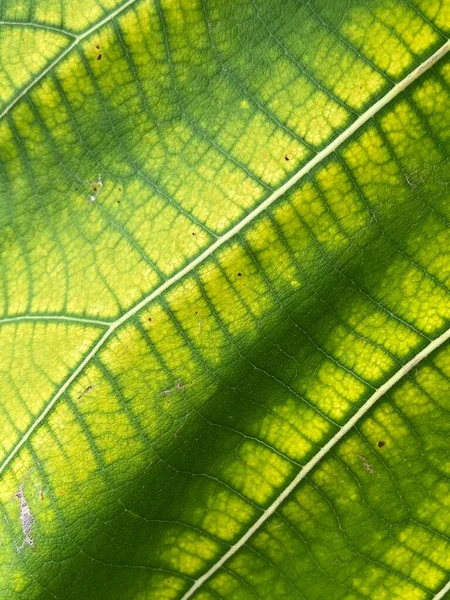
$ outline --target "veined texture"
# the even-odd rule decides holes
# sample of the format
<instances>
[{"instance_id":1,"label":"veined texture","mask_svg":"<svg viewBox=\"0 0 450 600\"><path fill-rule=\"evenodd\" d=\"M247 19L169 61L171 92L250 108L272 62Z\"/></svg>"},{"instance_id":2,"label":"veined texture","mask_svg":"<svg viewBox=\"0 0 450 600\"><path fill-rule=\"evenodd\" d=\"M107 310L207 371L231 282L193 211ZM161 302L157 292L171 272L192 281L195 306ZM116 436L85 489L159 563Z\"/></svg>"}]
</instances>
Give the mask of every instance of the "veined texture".
<instances>
[{"instance_id":1,"label":"veined texture","mask_svg":"<svg viewBox=\"0 0 450 600\"><path fill-rule=\"evenodd\" d=\"M0 433L0 598L7 600L157 600L161 599L436 600L447 594L450 566L449 476L450 388L449 204L450 8L449 0L127 0L0 1Z\"/></svg>"}]
</instances>

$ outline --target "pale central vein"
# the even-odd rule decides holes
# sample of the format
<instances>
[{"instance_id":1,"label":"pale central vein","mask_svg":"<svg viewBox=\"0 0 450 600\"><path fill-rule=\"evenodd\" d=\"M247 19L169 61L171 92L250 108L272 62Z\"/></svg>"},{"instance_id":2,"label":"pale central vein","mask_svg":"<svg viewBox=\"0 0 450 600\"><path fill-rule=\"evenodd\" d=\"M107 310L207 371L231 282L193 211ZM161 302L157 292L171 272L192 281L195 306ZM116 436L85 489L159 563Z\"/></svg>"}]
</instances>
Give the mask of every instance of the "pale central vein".
<instances>
[{"instance_id":1,"label":"pale central vein","mask_svg":"<svg viewBox=\"0 0 450 600\"><path fill-rule=\"evenodd\" d=\"M343 132L304 166L278 189L274 192L237 224L212 244L192 261L111 324L103 335L75 370L68 378L4 460L0 467L0 475L7 466L36 429L45 419L59 399L114 332L118 328L139 312L143 308L194 269L244 228L298 182L305 175L331 154L393 99L416 80L450 50L450 39L431 56L395 86L356 120ZM137 0L130 0L105 19L96 25L96 29ZM82 37L86 37L93 29L84 33Z\"/></svg>"},{"instance_id":2,"label":"pale central vein","mask_svg":"<svg viewBox=\"0 0 450 600\"><path fill-rule=\"evenodd\" d=\"M446 585L434 596L433 600L440 600L444 598L448 591L449 593L450 591L450 581L448 581Z\"/></svg>"},{"instance_id":3,"label":"pale central vein","mask_svg":"<svg viewBox=\"0 0 450 600\"><path fill-rule=\"evenodd\" d=\"M4 117L19 100L46 75L66 56L70 53L71 50L75 47L83 40L91 34L113 19L137 1L138 0L128 0L114 11L80 35L75 36L72 34L66 33L66 35L70 35L76 39L60 54L27 86L22 90L20 94L13 99L9 105L8 104L0 115L0 120Z\"/></svg>"},{"instance_id":4,"label":"pale central vein","mask_svg":"<svg viewBox=\"0 0 450 600\"><path fill-rule=\"evenodd\" d=\"M191 587L180 600L186 600L192 596L198 588L221 568L225 562L229 560L260 528L288 497L295 488L307 475L353 427L370 409L374 404L408 373L435 350L450 338L450 328L431 342L419 353L395 373L392 377L376 390L364 404L353 416L321 449L299 472L295 478L283 490L272 504L264 511L260 517L247 531L212 567L193 583Z\"/></svg>"}]
</instances>

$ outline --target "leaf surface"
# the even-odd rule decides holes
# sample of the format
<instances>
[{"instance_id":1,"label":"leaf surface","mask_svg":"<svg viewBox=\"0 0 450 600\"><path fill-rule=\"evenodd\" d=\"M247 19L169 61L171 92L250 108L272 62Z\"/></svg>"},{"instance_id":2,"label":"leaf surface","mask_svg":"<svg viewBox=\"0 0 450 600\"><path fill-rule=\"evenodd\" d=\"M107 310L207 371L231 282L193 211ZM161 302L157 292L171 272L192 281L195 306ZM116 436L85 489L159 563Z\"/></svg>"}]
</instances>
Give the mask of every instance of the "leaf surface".
<instances>
[{"instance_id":1,"label":"leaf surface","mask_svg":"<svg viewBox=\"0 0 450 600\"><path fill-rule=\"evenodd\" d=\"M61 3L2 0L0 4L0 226L2 230L0 272L0 429L0 597L7 599L154 599L440 599L449 591L449 324L450 308L449 215L450 3L446 0L258 1L188 0L65 0Z\"/></svg>"}]
</instances>

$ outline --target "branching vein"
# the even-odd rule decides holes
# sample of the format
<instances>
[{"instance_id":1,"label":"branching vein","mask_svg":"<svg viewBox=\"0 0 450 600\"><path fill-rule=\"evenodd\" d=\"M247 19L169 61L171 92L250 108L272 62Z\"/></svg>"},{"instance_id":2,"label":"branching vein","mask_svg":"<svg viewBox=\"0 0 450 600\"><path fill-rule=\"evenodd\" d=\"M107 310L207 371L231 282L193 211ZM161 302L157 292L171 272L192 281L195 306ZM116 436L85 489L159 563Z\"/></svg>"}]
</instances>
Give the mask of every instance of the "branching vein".
<instances>
[{"instance_id":1,"label":"branching vein","mask_svg":"<svg viewBox=\"0 0 450 600\"><path fill-rule=\"evenodd\" d=\"M115 330L135 316L139 311L197 267L222 246L242 230L298 182L303 177L322 161L328 157L385 106L429 69L450 50L450 39L431 56L395 86L382 98L366 111L332 142L307 163L292 177L266 199L243 219L211 245L202 253L111 324L100 339L64 383L4 460L0 467L0 473L3 472L35 430L41 424L60 398L85 367L104 345ZM449 333L447 332L431 343L414 359L400 370L401 378L414 365L414 361L418 358L419 362L425 357L427 349L436 347L445 340ZM76 43L129 6L137 0L130 0L100 23L77 39ZM372 397L376 396L378 390ZM392 382L393 378L387 383Z\"/></svg>"}]
</instances>

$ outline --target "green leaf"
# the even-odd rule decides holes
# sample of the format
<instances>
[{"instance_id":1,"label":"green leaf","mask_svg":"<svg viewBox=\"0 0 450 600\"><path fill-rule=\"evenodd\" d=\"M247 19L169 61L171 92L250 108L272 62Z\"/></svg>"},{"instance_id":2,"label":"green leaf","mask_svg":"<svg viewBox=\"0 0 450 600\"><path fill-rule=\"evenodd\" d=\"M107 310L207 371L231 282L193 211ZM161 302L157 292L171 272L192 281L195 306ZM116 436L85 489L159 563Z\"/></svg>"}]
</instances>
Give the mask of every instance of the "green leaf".
<instances>
[{"instance_id":1,"label":"green leaf","mask_svg":"<svg viewBox=\"0 0 450 600\"><path fill-rule=\"evenodd\" d=\"M0 1L0 252L0 405L0 598L7 600L289 599L296 600L442 600L450 590L449 448L450 352L449 116L450 100L450 0L128 0Z\"/></svg>"}]
</instances>

